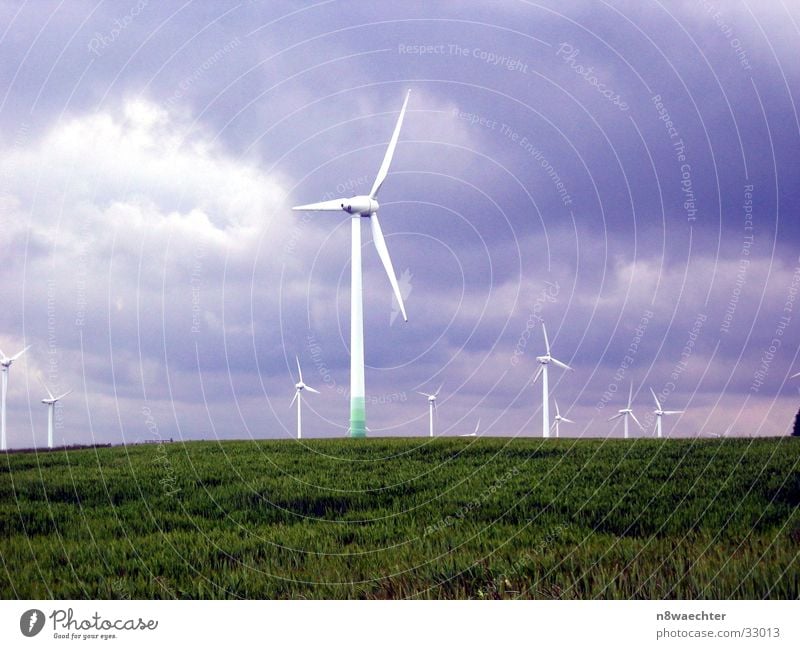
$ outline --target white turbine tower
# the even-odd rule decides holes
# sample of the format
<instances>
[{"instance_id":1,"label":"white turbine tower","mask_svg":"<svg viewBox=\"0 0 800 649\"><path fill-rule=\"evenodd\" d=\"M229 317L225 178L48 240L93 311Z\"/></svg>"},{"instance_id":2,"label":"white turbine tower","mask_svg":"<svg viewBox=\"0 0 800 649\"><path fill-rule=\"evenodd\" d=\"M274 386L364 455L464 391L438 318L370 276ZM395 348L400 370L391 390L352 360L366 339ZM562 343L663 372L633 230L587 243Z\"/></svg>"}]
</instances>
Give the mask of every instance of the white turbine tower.
<instances>
[{"instance_id":1,"label":"white turbine tower","mask_svg":"<svg viewBox=\"0 0 800 649\"><path fill-rule=\"evenodd\" d=\"M48 406L48 448L52 449L54 445L54 413L56 403L71 393L72 389L58 396L54 396L46 384L42 380L42 384L48 394L48 398L40 400L42 403Z\"/></svg>"},{"instance_id":2,"label":"white turbine tower","mask_svg":"<svg viewBox=\"0 0 800 649\"><path fill-rule=\"evenodd\" d=\"M555 434L556 438L560 437L559 430L559 426L560 422L572 423L574 424L575 422L565 417L561 416L559 410L558 405L556 400L554 398L554 403L556 412L556 416L554 418L554 422Z\"/></svg>"},{"instance_id":3,"label":"white turbine tower","mask_svg":"<svg viewBox=\"0 0 800 649\"><path fill-rule=\"evenodd\" d=\"M423 396L427 397L429 406L429 435L431 438L434 437L434 414L436 410L436 401L442 387L441 384L438 389L432 394L429 394L421 392L416 392Z\"/></svg>"},{"instance_id":4,"label":"white turbine tower","mask_svg":"<svg viewBox=\"0 0 800 649\"><path fill-rule=\"evenodd\" d=\"M624 438L629 439L629 428L628 417L632 418L639 428L643 430L643 427L635 416L632 410L632 384L631 382L628 402L626 408L619 410L617 415L612 417L607 421L612 421L624 416Z\"/></svg>"},{"instance_id":5,"label":"white turbine tower","mask_svg":"<svg viewBox=\"0 0 800 649\"><path fill-rule=\"evenodd\" d=\"M294 211L318 211L345 212L351 216L351 333L350 420L349 435L359 438L366 436L363 319L361 240L361 224L363 217L370 221L373 242L385 269L404 320L408 320L399 286L378 218L379 205L377 196L387 176L397 143L408 101L409 90L402 105L401 111L382 163L369 194L350 198L344 198L293 207Z\"/></svg>"},{"instance_id":6,"label":"white turbine tower","mask_svg":"<svg viewBox=\"0 0 800 649\"><path fill-rule=\"evenodd\" d=\"M653 412L656 416L656 426L657 438L662 438L662 417L666 415L681 414L685 411L671 411L663 410L662 406L655 392L650 388L651 393L655 401L656 408Z\"/></svg>"},{"instance_id":7,"label":"white turbine tower","mask_svg":"<svg viewBox=\"0 0 800 649\"><path fill-rule=\"evenodd\" d=\"M463 436L476 437L479 429L480 423L480 419L478 419L475 429L472 433L459 435L459 436Z\"/></svg>"},{"instance_id":8,"label":"white turbine tower","mask_svg":"<svg viewBox=\"0 0 800 649\"><path fill-rule=\"evenodd\" d=\"M299 376L299 380L295 385L295 394L290 404L290 408L297 401L297 439L302 439L301 416L301 408L302 398L301 393L303 390L307 390L312 393L319 394L319 391L305 384L303 380L301 367L300 366L299 359L296 355L296 360Z\"/></svg>"},{"instance_id":9,"label":"white turbine tower","mask_svg":"<svg viewBox=\"0 0 800 649\"><path fill-rule=\"evenodd\" d=\"M554 358L551 354L549 341L544 323L542 322L543 331L546 348L546 354L543 356L539 356L535 359L541 364L534 378L533 383L537 381L540 375L542 376L543 396L543 404L542 408L543 416L543 438L549 437L550 430L549 409L549 394L548 365L551 363L563 369L572 370L568 365Z\"/></svg>"},{"instance_id":10,"label":"white turbine tower","mask_svg":"<svg viewBox=\"0 0 800 649\"><path fill-rule=\"evenodd\" d=\"M7 450L6 417L6 404L8 384L8 375L10 366L26 352L30 348L30 344L22 350L9 358L0 349L0 370L2 373L2 385L0 397L0 450L4 451Z\"/></svg>"}]
</instances>

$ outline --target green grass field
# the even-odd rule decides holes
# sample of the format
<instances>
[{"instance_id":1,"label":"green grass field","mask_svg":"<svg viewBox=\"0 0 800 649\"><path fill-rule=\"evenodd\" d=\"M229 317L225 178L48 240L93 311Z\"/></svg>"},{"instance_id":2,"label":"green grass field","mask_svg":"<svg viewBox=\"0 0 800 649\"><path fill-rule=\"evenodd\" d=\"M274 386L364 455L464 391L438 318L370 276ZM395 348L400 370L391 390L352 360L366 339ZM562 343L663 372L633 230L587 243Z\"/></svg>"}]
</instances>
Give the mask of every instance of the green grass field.
<instances>
[{"instance_id":1,"label":"green grass field","mask_svg":"<svg viewBox=\"0 0 800 649\"><path fill-rule=\"evenodd\" d=\"M800 440L631 440L435 439L319 440L172 444L0 455L0 597L9 598L798 598L800 594Z\"/></svg>"}]
</instances>

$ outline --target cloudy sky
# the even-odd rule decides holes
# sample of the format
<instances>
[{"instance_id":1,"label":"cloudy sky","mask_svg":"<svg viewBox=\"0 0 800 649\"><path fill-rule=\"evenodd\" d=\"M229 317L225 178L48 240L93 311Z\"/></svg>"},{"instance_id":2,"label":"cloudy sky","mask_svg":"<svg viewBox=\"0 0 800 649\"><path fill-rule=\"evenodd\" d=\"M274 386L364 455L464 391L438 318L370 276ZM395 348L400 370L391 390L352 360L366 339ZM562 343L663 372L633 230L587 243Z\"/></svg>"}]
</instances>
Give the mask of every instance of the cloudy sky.
<instances>
[{"instance_id":1,"label":"cloudy sky","mask_svg":"<svg viewBox=\"0 0 800 649\"><path fill-rule=\"evenodd\" d=\"M664 422L667 433L787 434L799 405L800 337L800 120L798 116L800 5L796 0L749 1L469 2L174 2L63 2L0 2L0 216L2 223L0 346L8 356L29 343L33 348L11 368L7 418L10 446L43 445L47 437L41 378L55 390L75 389L58 411L56 440L70 443L175 438L283 438L293 434L294 355L301 357L306 381L322 392L307 399L303 430L310 436L343 436L347 431L349 371L349 222L336 214L297 215L291 205L369 192L407 88L413 92L392 169L381 195L382 225L406 298L409 323L397 318L389 284L364 225L364 265L368 424L374 435L424 435L428 404L414 392L443 386L438 425L443 435L471 432L479 418L485 435L541 435L541 390L531 382L546 320L555 356L575 367L573 372L552 371L551 384L572 435L619 436L622 428L608 423L634 383L634 409L652 434L652 386L668 408L687 411Z\"/></svg>"}]
</instances>

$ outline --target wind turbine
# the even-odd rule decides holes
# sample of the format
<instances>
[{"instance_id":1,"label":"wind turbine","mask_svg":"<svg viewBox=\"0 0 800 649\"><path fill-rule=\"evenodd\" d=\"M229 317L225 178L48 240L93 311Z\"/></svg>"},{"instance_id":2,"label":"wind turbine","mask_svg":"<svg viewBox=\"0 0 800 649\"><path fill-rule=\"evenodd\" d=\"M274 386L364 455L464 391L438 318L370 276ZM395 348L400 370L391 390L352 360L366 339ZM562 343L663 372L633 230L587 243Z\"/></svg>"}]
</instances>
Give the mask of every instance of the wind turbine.
<instances>
[{"instance_id":1,"label":"wind turbine","mask_svg":"<svg viewBox=\"0 0 800 649\"><path fill-rule=\"evenodd\" d=\"M23 350L8 358L0 349L0 370L2 373L2 387L0 397L0 450L4 451L7 450L6 419L6 403L8 383L8 375L10 366L26 352L32 346L28 345Z\"/></svg>"},{"instance_id":2,"label":"wind turbine","mask_svg":"<svg viewBox=\"0 0 800 649\"><path fill-rule=\"evenodd\" d=\"M710 432L703 433L703 435L712 437L717 438L727 438L730 433L732 429L733 424L730 424L722 434Z\"/></svg>"},{"instance_id":3,"label":"wind turbine","mask_svg":"<svg viewBox=\"0 0 800 649\"><path fill-rule=\"evenodd\" d=\"M458 436L463 436L476 437L479 429L480 423L480 419L478 419L475 429L472 433L468 434L462 434Z\"/></svg>"},{"instance_id":4,"label":"wind turbine","mask_svg":"<svg viewBox=\"0 0 800 649\"><path fill-rule=\"evenodd\" d=\"M626 408L619 410L617 415L612 417L607 421L612 421L621 417L624 417L624 438L629 439L629 431L628 416L632 418L639 428L643 430L643 427L633 413L631 405L632 403L632 384L631 382L628 402Z\"/></svg>"},{"instance_id":5,"label":"wind turbine","mask_svg":"<svg viewBox=\"0 0 800 649\"><path fill-rule=\"evenodd\" d=\"M554 422L555 434L556 438L560 437L559 432L559 425L561 421L568 423L575 423L575 422L567 418L560 415L559 409L556 401L554 398L554 402L556 413L556 417L555 415Z\"/></svg>"},{"instance_id":6,"label":"wind turbine","mask_svg":"<svg viewBox=\"0 0 800 649\"><path fill-rule=\"evenodd\" d=\"M408 320L399 286L378 218L379 203L376 198L387 176L398 140L410 93L409 89L402 106L401 111L382 163L369 194L292 207L293 211L316 211L345 212L351 216L351 343L350 347L351 361L350 386L350 437L361 438L366 436L363 320L362 270L361 247L361 222L364 217L370 221L373 242L385 269L404 320Z\"/></svg>"},{"instance_id":7,"label":"wind turbine","mask_svg":"<svg viewBox=\"0 0 800 649\"><path fill-rule=\"evenodd\" d=\"M54 444L54 412L56 403L71 393L72 389L58 396L54 396L46 384L42 380L42 384L46 391L49 398L40 400L42 403L48 406L48 448L52 449Z\"/></svg>"},{"instance_id":8,"label":"wind turbine","mask_svg":"<svg viewBox=\"0 0 800 649\"><path fill-rule=\"evenodd\" d=\"M290 408L297 401L297 439L302 439L301 418L301 404L302 400L301 393L303 390L307 390L312 393L319 394L319 391L305 384L303 380L301 367L300 366L299 359L296 355L296 360L299 376L299 380L295 385L295 394L290 404Z\"/></svg>"},{"instance_id":9,"label":"wind turbine","mask_svg":"<svg viewBox=\"0 0 800 649\"><path fill-rule=\"evenodd\" d=\"M429 405L429 436L432 438L434 435L434 413L436 409L436 400L440 392L442 385L440 385L438 389L432 394L429 394L421 392L416 392L423 396L427 397Z\"/></svg>"},{"instance_id":10,"label":"wind turbine","mask_svg":"<svg viewBox=\"0 0 800 649\"><path fill-rule=\"evenodd\" d=\"M662 406L655 392L650 388L651 393L655 401L656 408L653 412L656 416L656 426L657 438L662 438L662 417L665 415L681 414L685 411L667 411L663 410Z\"/></svg>"},{"instance_id":11,"label":"wind turbine","mask_svg":"<svg viewBox=\"0 0 800 649\"><path fill-rule=\"evenodd\" d=\"M535 359L541 364L534 378L533 383L537 381L540 375L542 376L543 396L543 405L542 409L543 415L543 437L548 439L550 430L549 411L549 395L548 366L550 363L567 370L572 370L572 368L551 356L550 346L544 322L542 322L543 331L546 348L546 354L543 356L539 356Z\"/></svg>"}]
</instances>

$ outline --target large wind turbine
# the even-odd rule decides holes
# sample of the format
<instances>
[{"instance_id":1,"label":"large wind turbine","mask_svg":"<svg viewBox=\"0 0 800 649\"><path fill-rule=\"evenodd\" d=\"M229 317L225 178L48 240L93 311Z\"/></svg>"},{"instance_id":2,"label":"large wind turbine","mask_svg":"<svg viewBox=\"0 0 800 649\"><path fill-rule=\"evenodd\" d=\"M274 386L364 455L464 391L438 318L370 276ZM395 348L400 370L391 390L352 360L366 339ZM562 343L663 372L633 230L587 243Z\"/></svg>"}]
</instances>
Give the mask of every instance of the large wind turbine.
<instances>
[{"instance_id":1,"label":"large wind turbine","mask_svg":"<svg viewBox=\"0 0 800 649\"><path fill-rule=\"evenodd\" d=\"M639 428L643 430L643 427L633 413L632 408L632 382L630 386L629 397L626 408L619 410L617 415L613 416L607 421L612 421L624 416L624 438L629 439L629 430L628 417L632 418Z\"/></svg>"},{"instance_id":2,"label":"large wind turbine","mask_svg":"<svg viewBox=\"0 0 800 649\"><path fill-rule=\"evenodd\" d=\"M442 387L441 384L438 389L432 394L429 394L421 392L416 392L423 396L427 397L429 406L429 435L431 438L434 437L434 414L436 410L436 401Z\"/></svg>"},{"instance_id":3,"label":"large wind turbine","mask_svg":"<svg viewBox=\"0 0 800 649\"><path fill-rule=\"evenodd\" d=\"M536 360L541 364L534 378L533 383L537 381L540 375L542 376L543 396L543 404L542 408L543 416L543 437L548 438L550 431L549 408L549 395L548 366L550 363L567 370L572 370L572 368L551 356L550 346L544 322L542 322L543 331L546 348L546 354L543 356L538 356Z\"/></svg>"},{"instance_id":4,"label":"large wind turbine","mask_svg":"<svg viewBox=\"0 0 800 649\"><path fill-rule=\"evenodd\" d=\"M8 383L8 375L10 366L26 352L30 348L30 344L22 350L9 358L0 349L0 372L2 372L2 385L0 397L0 450L7 451L6 416L6 403Z\"/></svg>"},{"instance_id":5,"label":"large wind turbine","mask_svg":"<svg viewBox=\"0 0 800 649\"><path fill-rule=\"evenodd\" d=\"M43 381L42 384L48 394L48 398L40 400L42 403L48 406L48 448L52 449L54 445L54 412L56 403L71 393L72 389L58 396L54 396L53 394Z\"/></svg>"},{"instance_id":6,"label":"large wind turbine","mask_svg":"<svg viewBox=\"0 0 800 649\"><path fill-rule=\"evenodd\" d=\"M559 430L559 425L561 421L568 423L575 423L575 422L565 417L561 416L559 410L558 405L556 400L554 398L554 403L556 412L556 416L554 418L554 422L555 434L556 438L560 437Z\"/></svg>"},{"instance_id":7,"label":"large wind turbine","mask_svg":"<svg viewBox=\"0 0 800 649\"><path fill-rule=\"evenodd\" d=\"M319 391L305 384L303 380L301 367L299 362L299 359L296 355L296 360L299 378L299 380L295 385L295 394L290 404L290 408L297 401L297 439L302 439L301 416L301 408L302 398L301 393L303 390L307 390L312 393L319 394Z\"/></svg>"},{"instance_id":8,"label":"large wind turbine","mask_svg":"<svg viewBox=\"0 0 800 649\"><path fill-rule=\"evenodd\" d=\"M685 411L669 411L663 410L662 406L655 392L650 388L651 393L655 401L656 408L653 412L656 416L656 426L657 438L662 438L662 417L665 415L681 414Z\"/></svg>"},{"instance_id":9,"label":"large wind turbine","mask_svg":"<svg viewBox=\"0 0 800 649\"><path fill-rule=\"evenodd\" d=\"M382 163L369 194L292 207L296 211L318 211L345 212L351 215L351 333L350 424L349 433L351 437L361 438L366 436L363 324L362 267L361 252L361 218L369 219L374 244L388 276L404 321L408 320L399 286L378 218L379 205L377 196L387 176L397 143L408 101L409 90L402 105L401 111Z\"/></svg>"}]
</instances>

